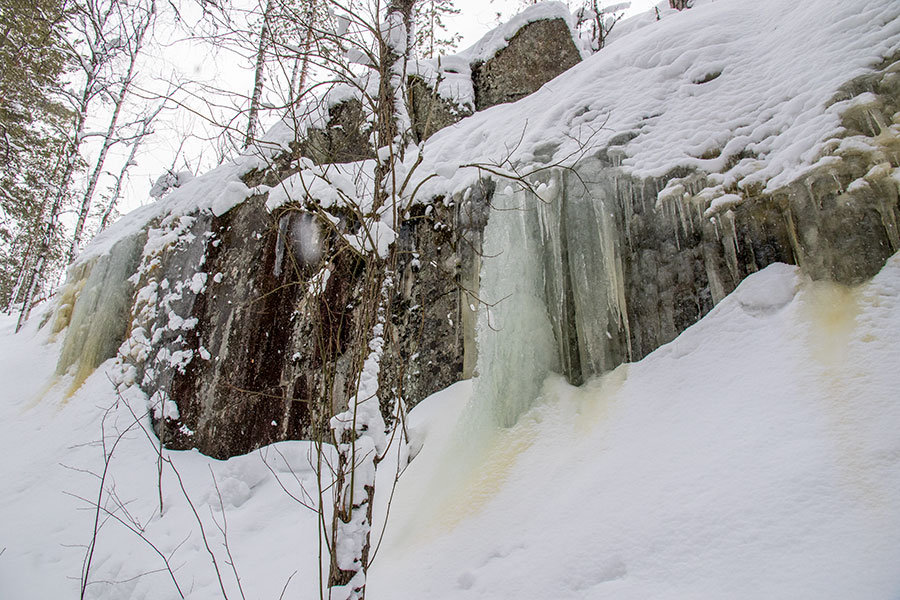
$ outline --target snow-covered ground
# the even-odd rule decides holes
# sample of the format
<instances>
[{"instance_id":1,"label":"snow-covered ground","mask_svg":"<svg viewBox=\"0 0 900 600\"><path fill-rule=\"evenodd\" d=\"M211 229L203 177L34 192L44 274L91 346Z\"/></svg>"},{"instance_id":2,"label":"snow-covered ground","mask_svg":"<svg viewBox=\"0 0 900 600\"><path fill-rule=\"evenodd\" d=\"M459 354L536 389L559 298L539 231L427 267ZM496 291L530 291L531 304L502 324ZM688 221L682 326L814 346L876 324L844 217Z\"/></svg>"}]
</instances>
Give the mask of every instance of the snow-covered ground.
<instances>
[{"instance_id":1,"label":"snow-covered ground","mask_svg":"<svg viewBox=\"0 0 900 600\"><path fill-rule=\"evenodd\" d=\"M176 598L180 597L162 559L138 531L166 555L185 598L221 598L218 580L202 538L204 533L213 546L229 597L240 597L218 526L227 527L229 546L248 597L277 598L293 572L291 597L316 579L315 515L292 499L281 486L303 499L299 481L314 490L308 458L310 443L295 442L222 463L194 452L167 453L184 481L186 494L168 464L163 471L162 492L158 484L158 442L148 436L147 399L142 395L119 397L106 374L114 368L112 360L102 365L72 396L68 396L73 376L54 376L60 343L48 339L47 328L36 332L37 316L19 335L14 335L15 319L3 314L0 324L0 419L5 426L0 443L0 599L79 598L81 574L94 532L97 500L110 511L99 513L97 542L91 561L87 598ZM104 487L116 491L98 498L106 456L111 456ZM163 500L163 518L158 517L160 492ZM196 518L187 497L198 511Z\"/></svg>"},{"instance_id":2,"label":"snow-covered ground","mask_svg":"<svg viewBox=\"0 0 900 600\"><path fill-rule=\"evenodd\" d=\"M690 598L893 599L900 594L900 374L900 256L895 256L872 282L852 290L806 280L792 267L777 264L751 277L700 322L638 364L626 365L577 389L551 376L539 401L512 429L464 428L471 384L462 382L420 404L411 414L412 438L423 447L400 480L369 580L369 598ZM101 515L88 598L178 598L178 592L159 554L123 523L138 529L166 556L185 598L223 597L197 521L199 516L230 598L240 597L219 526L227 525L229 549L247 599L287 597L318 598L316 516L286 493L304 499L294 471L307 490L315 490L307 442L290 442L221 463L192 452L166 452L180 472L197 513L196 518L167 465L162 483L164 516L158 517L157 449L138 422L115 447L107 476L121 506L106 504L123 522ZM69 399L66 382L53 379L56 346L33 328L14 336L12 319L3 320L0 347L0 420L6 427L0 439L0 589L5 600L77 597L86 546L92 540L97 495L105 450L99 444L104 413L107 453L134 420L101 368ZM391 469L381 469L379 504L383 515L390 488Z\"/></svg>"},{"instance_id":3,"label":"snow-covered ground","mask_svg":"<svg viewBox=\"0 0 900 600\"><path fill-rule=\"evenodd\" d=\"M900 259L896 255L872 282L853 290L805 280L794 268L776 264L748 279L701 321L645 359L575 388L551 375L535 405L510 428L479 426L479 402L470 383L460 383L419 404L410 416L413 447L422 449L400 479L369 577L368 598L617 598L757 598L890 600L900 597L900 447ZM318 598L320 572L316 514L303 506L316 488L312 444L285 442L223 463L192 452L163 452L162 477L157 444L147 428L145 399L135 392L117 398L104 363L71 395L72 377L54 375L61 340L51 340L37 313L22 333L13 336L14 319L0 320L0 598L75 598L89 562L88 598ZM638 134L622 151L622 168L633 175L657 175L677 165L720 172L723 185L744 181L783 185L828 151L831 137L838 134L842 102L825 107L840 85L900 48L900 6L894 0L800 2L719 0L628 33L628 29L607 49L517 104L494 107L438 134L426 144L420 173L438 173L429 183L435 194L461 189L477 170L455 168L460 162L500 161L515 148L513 159L526 167L541 154L563 157L579 146L578 127L597 146L624 131ZM159 203L127 217L84 253L85 261L155 216L207 208L219 214L251 193L238 177L258 160L247 157L186 184ZM387 512L392 468L379 467L377 533ZM900 130L897 118L883 129L885 140ZM730 164L744 149L755 155Z\"/></svg>"},{"instance_id":4,"label":"snow-covered ground","mask_svg":"<svg viewBox=\"0 0 900 600\"><path fill-rule=\"evenodd\" d=\"M806 280L792 267L776 264L752 276L699 323L639 363L624 365L578 389L553 376L545 384L543 398L510 429L492 431L486 440L472 441L453 425L464 403L423 406L431 435L399 484L384 547L369 579L372 598L562 598L601 599L692 598L891 599L900 595L900 406L899 396L900 256L895 256L875 281L854 290ZM480 450L474 460L454 450L474 443Z\"/></svg>"}]
</instances>

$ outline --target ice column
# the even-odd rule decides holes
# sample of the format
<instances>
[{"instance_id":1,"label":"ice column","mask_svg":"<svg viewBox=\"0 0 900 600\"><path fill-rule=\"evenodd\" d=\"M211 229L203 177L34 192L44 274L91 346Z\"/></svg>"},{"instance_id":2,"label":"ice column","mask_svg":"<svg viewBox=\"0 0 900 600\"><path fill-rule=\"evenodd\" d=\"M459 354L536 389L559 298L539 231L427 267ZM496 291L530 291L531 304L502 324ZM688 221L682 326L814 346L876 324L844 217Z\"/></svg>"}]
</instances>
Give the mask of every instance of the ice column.
<instances>
[{"instance_id":1,"label":"ice column","mask_svg":"<svg viewBox=\"0 0 900 600\"><path fill-rule=\"evenodd\" d=\"M126 335L134 287L129 278L136 270L144 240L143 235L138 234L124 238L115 244L109 253L98 258L85 275L86 281L75 281L66 285L83 286L75 300L57 367L57 374L65 374L73 364L77 366L70 392L74 392L99 364L116 354L119 345Z\"/></svg>"},{"instance_id":2,"label":"ice column","mask_svg":"<svg viewBox=\"0 0 900 600\"><path fill-rule=\"evenodd\" d=\"M575 324L578 340L582 380L610 370L622 362L630 359L630 335L625 292L625 274L621 255L622 233L620 222L621 211L615 181L607 174L601 172L568 178L561 217L566 235L568 270L570 280Z\"/></svg>"},{"instance_id":3,"label":"ice column","mask_svg":"<svg viewBox=\"0 0 900 600\"><path fill-rule=\"evenodd\" d=\"M549 372L558 369L557 347L545 302L543 275L543 250L537 212L538 199L530 191L509 185L498 190L493 197L490 217L484 234L483 261L480 293L483 304L479 307L478 338L478 375L474 384L474 409L482 423L505 427L512 426L523 412L530 408L540 393L543 382Z\"/></svg>"}]
</instances>

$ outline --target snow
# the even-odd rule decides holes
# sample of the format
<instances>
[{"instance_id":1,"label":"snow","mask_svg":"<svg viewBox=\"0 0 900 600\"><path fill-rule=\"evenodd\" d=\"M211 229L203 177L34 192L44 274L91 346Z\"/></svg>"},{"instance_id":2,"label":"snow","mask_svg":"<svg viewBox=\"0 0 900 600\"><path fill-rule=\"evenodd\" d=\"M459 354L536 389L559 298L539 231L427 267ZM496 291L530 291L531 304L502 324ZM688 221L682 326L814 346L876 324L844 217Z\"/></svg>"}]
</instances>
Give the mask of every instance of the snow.
<instances>
[{"instance_id":1,"label":"snow","mask_svg":"<svg viewBox=\"0 0 900 600\"><path fill-rule=\"evenodd\" d=\"M840 116L854 101L830 102L842 84L868 71L874 64L900 51L900 4L887 0L858 3L830 0L801 2L720 0L700 3L690 11L661 11L662 21L645 15L618 24L610 45L520 101L479 112L455 126L439 131L424 145L424 159L416 175L451 171L451 165L481 163L518 176L549 162L571 163L605 146L623 132L637 136L615 149L621 153L621 172L637 177L658 177L680 166L712 174L738 188L761 183L770 192L804 175L804 169L827 153L840 131ZM419 199L459 192L477 180L478 168L458 168L451 177L435 177L423 184ZM728 165L742 151L754 157Z\"/></svg>"},{"instance_id":2,"label":"snow","mask_svg":"<svg viewBox=\"0 0 900 600\"><path fill-rule=\"evenodd\" d=\"M869 283L853 289L808 280L793 267L776 264L748 278L701 321L638 363L620 366L576 389L554 373L548 318L535 298L534 244L541 234L515 209L492 219L486 242L499 261L485 267L484 298L501 301L481 318L479 380L454 385L419 404L408 416L409 441L359 481L377 477L373 545L386 533L365 580L369 598L440 598L680 599L691 598L893 599L900 596L900 409L896 391L900 386L900 255ZM320 576L318 518L304 504L315 503L317 455L310 442L284 442L222 462L191 452L161 451L150 430L146 397L131 386L118 393L110 378L130 383L136 375L111 359L89 374L55 371L64 342L44 328L45 306L14 336L14 319L0 315L0 482L0 588L4 599L74 597L91 547L89 598L254 597L317 599ZM649 178L683 166L710 174L710 214L726 225L742 186L759 184L772 191L851 152L871 152L871 144L857 137L837 141L842 112L865 109L872 96L831 103L840 86L900 49L900 4L890 0L801 2L717 0L684 12L620 22L608 47L520 102L486 110L430 138L409 189L426 177L418 198L461 191L480 174L475 162L525 172L556 160L573 162L628 133L631 140L616 146L622 174ZM372 163L322 169L309 164L276 189L248 189L240 176L265 164L266 152L245 156L179 186L162 199L121 219L83 252L74 268L85 267L153 222L142 255L147 261L188 234L196 210L221 214L253 193L269 192L269 210L312 196L321 202L348 202L367 214L372 204L362 182ZM140 307L207 284L205 272L185 281L151 280L139 290L130 338L135 354L146 348L152 317ZM372 434L360 437L360 449L383 452L386 444L373 402L383 334L378 325L366 364L363 393L353 400ZM621 312L617 265L585 261L583 276L604 280L597 307ZM367 216L367 239L349 240L362 250L385 253L395 234L389 211ZM898 169L878 162L853 186L900 176ZM659 202L679 202L692 186L687 177L663 189ZM531 198L510 186L494 199L511 209ZM99 534L91 546L101 474L107 465ZM474 46L476 55L504 44L505 29ZM173 311L165 314L172 335L194 325ZM282 126L270 134L272 153L294 134ZM192 357L177 349L159 358L177 367ZM311 290L321 290L331 273L325 267L310 280ZM163 397L149 410L172 415L178 409ZM493 252L515 242L527 251L521 256ZM344 554L342 564L351 564L358 551L359 535ZM324 463L336 464L339 449L325 447ZM414 459L390 493L408 452ZM539 193L554 198L553 177ZM897 124L879 124L895 135Z\"/></svg>"},{"instance_id":3,"label":"snow","mask_svg":"<svg viewBox=\"0 0 900 600\"><path fill-rule=\"evenodd\" d=\"M900 452L899 388L900 256L895 256L873 281L854 290L805 279L794 267L776 264L749 278L700 322L638 364L625 365L577 389L551 374L532 408L511 427L470 428L472 382L462 382L418 405L408 417L412 461L393 495L385 539L367 578L368 597L417 598L705 598L890 599L900 591ZM3 514L16 516L0 520L0 573L5 599L75 596L85 547L90 540L94 515L75 497L96 498L97 480L83 470L102 470L101 418L117 399L102 367L67 401L66 378L53 379L57 346L31 321L24 335L12 335L14 320L3 317L0 349L3 389L0 417L9 426L0 440ZM285 460L310 492L315 490L307 443L289 441L224 462L189 452L164 452L179 469L221 565L226 551L215 523L227 518L229 545L247 597L278 597L289 576L291 597L316 599L316 517L284 493L262 456L296 498L305 498ZM194 516L169 469L163 481L164 516L158 517L157 448L139 427L132 427L116 448L109 475L120 500L154 543L173 556L176 576L190 599L222 596ZM124 582L90 585L88 598L175 598L172 580L162 568L158 555L120 523L106 519L94 553L91 579ZM141 407L145 399L125 396L105 418L107 448L134 419L124 406ZM379 533L395 471L386 461L379 470L375 531ZM225 589L237 596L235 580L225 566Z\"/></svg>"},{"instance_id":4,"label":"snow","mask_svg":"<svg viewBox=\"0 0 900 600\"><path fill-rule=\"evenodd\" d=\"M530 5L501 25L492 30L470 47L457 54L458 57L465 59L471 64L487 61L507 46L509 41L527 24L541 20L562 19L572 29L572 17L566 5L561 2L551 1Z\"/></svg>"},{"instance_id":5,"label":"snow","mask_svg":"<svg viewBox=\"0 0 900 600\"><path fill-rule=\"evenodd\" d=\"M47 331L36 331L37 318L30 320L23 334L13 336L14 320L3 315L0 326L3 341L0 350L0 415L8 426L2 438L0 502L6 517L0 520L0 585L3 599L78 597L81 566L92 535L95 514L89 507L97 500L98 476L103 470L104 438L107 452L116 444L106 482L117 496L104 496L104 504L123 521L101 514L101 527L92 562L87 598L178 598L178 593L158 554L125 525L137 526L169 559L185 597L194 599L223 597L201 537L197 518L201 519L212 550L217 554L228 596L238 596L236 580L226 564L222 534L216 525L226 518L229 544L244 589L264 597L278 598L289 577L288 595L308 586L318 578L316 554L294 555L297 540L315 540L316 516L283 492L281 485L302 500L301 482L309 492L316 488L309 462L310 442L285 443L228 461L216 461L192 452L163 453L176 465L199 516L195 517L171 468L166 464L162 480L163 516L159 516L157 473L158 446L147 434L146 399L130 390L118 398L106 374L115 367L109 360L70 398L65 393L72 375L53 375L60 342L47 341Z\"/></svg>"},{"instance_id":6,"label":"snow","mask_svg":"<svg viewBox=\"0 0 900 600\"><path fill-rule=\"evenodd\" d=\"M371 597L492 598L527 597L582 598L895 598L900 588L900 508L894 500L900 492L900 405L896 401L898 345L893 335L900 317L900 257L896 256L872 283L853 290L806 280L792 267L778 264L752 276L699 323L640 363L624 365L578 389L551 375L536 406L511 427L478 432L487 439L474 440L466 423L465 389L452 402L439 395L411 412L431 412L424 446L401 480L394 498L386 541L368 579ZM484 449L473 458L458 450L473 444ZM462 470L449 468L460 461L469 461Z\"/></svg>"},{"instance_id":7,"label":"snow","mask_svg":"<svg viewBox=\"0 0 900 600\"><path fill-rule=\"evenodd\" d=\"M410 62L408 66L410 72L421 77L432 90L437 85L437 92L440 97L450 101L459 109L474 112L475 103L474 90L471 78L471 68L468 57L456 55L442 56L435 59L416 59Z\"/></svg>"},{"instance_id":8,"label":"snow","mask_svg":"<svg viewBox=\"0 0 900 600\"><path fill-rule=\"evenodd\" d=\"M76 259L74 265L84 264L110 252L115 243L124 238L134 236L154 221L169 218L180 218L199 211L210 211L220 216L250 196L252 192L239 178L254 169L265 165L265 156L261 154L247 154L198 177L189 179L159 200L128 213L95 237Z\"/></svg>"}]
</instances>

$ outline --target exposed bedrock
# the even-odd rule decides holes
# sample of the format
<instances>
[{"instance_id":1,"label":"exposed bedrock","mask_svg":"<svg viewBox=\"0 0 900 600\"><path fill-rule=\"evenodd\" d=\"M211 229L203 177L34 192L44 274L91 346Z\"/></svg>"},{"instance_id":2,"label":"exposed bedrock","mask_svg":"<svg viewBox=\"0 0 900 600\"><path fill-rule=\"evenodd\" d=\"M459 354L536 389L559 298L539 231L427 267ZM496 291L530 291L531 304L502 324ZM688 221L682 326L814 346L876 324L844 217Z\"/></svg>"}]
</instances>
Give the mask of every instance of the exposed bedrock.
<instances>
[{"instance_id":1,"label":"exposed bedrock","mask_svg":"<svg viewBox=\"0 0 900 600\"><path fill-rule=\"evenodd\" d=\"M87 373L118 351L121 385L138 384L157 406L153 419L161 440L172 449L196 448L218 459L241 454L277 440L309 438L313 428L344 407L354 388L361 340L354 337L366 306L365 261L343 245L343 239L311 213L294 206L270 215L256 196L219 217L203 213L156 222L144 235L126 239L129 251L101 258L95 264L70 274L69 295L78 301L68 301L58 310L59 328L68 324L68 314L85 314L70 325L60 371L69 368L73 357L89 351L78 371ZM415 207L398 231L396 277L389 289L392 310L386 327L386 348L382 359L381 386L413 403L472 373L476 298L468 293L478 284L480 238L492 183L487 181L464 200ZM115 316L106 328L97 328L108 303ZM337 231L353 225L338 221ZM84 335L91 328L98 333L92 337ZM107 290L98 301L98 290Z\"/></svg>"},{"instance_id":2,"label":"exposed bedrock","mask_svg":"<svg viewBox=\"0 0 900 600\"><path fill-rule=\"evenodd\" d=\"M482 110L498 104L516 101L536 91L543 85L580 62L581 56L573 41L569 26L561 19L546 19L527 24L518 31L506 47L497 52L495 56L483 62L472 65L472 79L475 95L476 110Z\"/></svg>"},{"instance_id":3,"label":"exposed bedrock","mask_svg":"<svg viewBox=\"0 0 900 600\"><path fill-rule=\"evenodd\" d=\"M658 178L635 179L615 159L628 135L569 169L549 166L531 181L482 180L470 188L411 208L398 225L391 279L385 289L390 300L379 383L385 398L403 397L410 405L475 371L476 312L493 302L503 311L503 298L484 297L480 277L496 254L483 251L486 234L514 226L524 248L489 240L488 248L504 248L510 271L530 274L528 314L544 314L557 355L552 365L576 384L627 361L641 359L701 318L746 276L776 261L797 264L811 277L852 285L870 278L900 246L897 223L900 158L900 74L890 65L848 84L835 101L854 100L843 114L844 128L800 178L776 190L708 185L712 175L680 168ZM253 197L217 218L208 213L169 216L118 242L111 253L73 267L57 307L54 328L66 333L59 373L76 371L75 386L104 360L118 355L120 385L140 385L155 404L154 421L162 441L171 448L193 448L222 459L278 440L304 438L347 402L359 369L360 326L367 304L366 260L348 249L343 234L358 227L349 211L316 209L315 198L268 213L262 197ZM252 174L261 181L282 178L296 168L286 157L275 171ZM515 260L532 261L519 270Z\"/></svg>"},{"instance_id":4,"label":"exposed bedrock","mask_svg":"<svg viewBox=\"0 0 900 600\"><path fill-rule=\"evenodd\" d=\"M476 59L460 74L458 65L472 59L456 57L443 60L456 66L442 68L444 78L450 72L457 82L462 77L467 83L456 83L463 87L471 86L474 97L474 107L468 102L463 105L440 94L419 75L410 75L408 81L408 110L415 139L422 142L438 131L456 123L476 110L480 111L498 104L516 101L536 91L542 86L581 61L581 56L573 41L571 29L562 18L527 21L492 57ZM300 155L308 157L318 164L345 163L375 157L370 144L371 121L363 102L355 98L349 98L329 106L325 127L309 129L297 148Z\"/></svg>"}]
</instances>

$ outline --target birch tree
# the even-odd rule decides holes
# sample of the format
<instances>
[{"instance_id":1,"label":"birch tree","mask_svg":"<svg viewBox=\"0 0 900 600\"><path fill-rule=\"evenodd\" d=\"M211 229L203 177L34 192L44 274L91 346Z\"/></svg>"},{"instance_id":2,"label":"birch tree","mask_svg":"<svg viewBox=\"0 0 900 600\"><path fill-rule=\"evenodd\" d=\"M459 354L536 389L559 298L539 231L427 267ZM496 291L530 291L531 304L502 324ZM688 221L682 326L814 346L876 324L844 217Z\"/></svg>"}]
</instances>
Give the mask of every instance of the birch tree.
<instances>
[{"instance_id":1,"label":"birch tree","mask_svg":"<svg viewBox=\"0 0 900 600\"><path fill-rule=\"evenodd\" d=\"M356 248L364 265L361 314L355 321L354 359L356 378L346 408L329 420L331 440L337 450L330 521L326 529L330 559L328 567L328 596L334 600L363 600L366 593L366 577L372 558L372 524L377 472L392 442L405 445L405 437L396 430L403 418L395 418L391 436L382 410L389 405L402 413L402 400L379 388L380 363L385 341L385 320L390 311L393 283L397 278L393 246L385 250L375 241L383 215L390 215L391 222L396 223L402 210L404 177L399 166L412 147L411 125L407 105L407 67L415 41L414 0L393 0L386 6L353 7L335 2L325 8L334 14L334 30L316 30L318 38L329 41L340 53L310 56L310 60L334 81L356 91L372 124L371 143L375 153L374 175L360 199L346 198L361 228L359 237L369 240ZM326 385L325 410L333 405Z\"/></svg>"},{"instance_id":2,"label":"birch tree","mask_svg":"<svg viewBox=\"0 0 900 600\"><path fill-rule=\"evenodd\" d=\"M65 133L65 144L53 171L54 189L45 194L42 204L40 232L32 254L34 260L28 267L22 279L22 306L17 325L17 331L28 318L38 290L44 286L52 247L60 232L60 214L70 204L74 176L83 164L81 153L83 142L94 134L86 130L90 113L99 102L113 98L121 82L115 75L118 61L134 39L129 36L129 16L135 7L124 0L79 0L73 6L70 24L72 36L61 40L68 54L77 66L78 86L73 89L62 89L61 94L71 104L73 117L69 129Z\"/></svg>"},{"instance_id":3,"label":"birch tree","mask_svg":"<svg viewBox=\"0 0 900 600\"><path fill-rule=\"evenodd\" d=\"M270 26L274 5L274 0L266 0L265 6L259 27L258 44L255 61L254 76L254 84L250 101L247 130L242 147L246 149L256 137L256 131L258 127L260 104L264 85L266 57L270 50L271 40L271 30Z\"/></svg>"},{"instance_id":4,"label":"birch tree","mask_svg":"<svg viewBox=\"0 0 900 600\"><path fill-rule=\"evenodd\" d=\"M141 118L138 123L138 129L126 139L130 149L128 156L118 172L114 177L107 204L100 217L99 230L102 231L109 225L111 217L116 210L118 202L121 196L123 184L131 167L135 166L137 153L145 139L153 133L153 123L166 106L167 102L163 101L154 109Z\"/></svg>"},{"instance_id":5,"label":"birch tree","mask_svg":"<svg viewBox=\"0 0 900 600\"><path fill-rule=\"evenodd\" d=\"M130 7L130 15L120 25L118 33L125 38L120 42L121 54L125 57L126 65L124 72L113 76L114 81L108 82L106 92L112 103L112 111L97 157L78 206L77 218L68 255L68 263L74 259L82 241L85 226L91 207L93 198L110 149L122 140L118 137L119 120L135 79L138 61L143 51L148 32L152 26L156 13L155 0L150 0L149 4ZM124 163L126 168L133 159L133 156Z\"/></svg>"}]
</instances>

